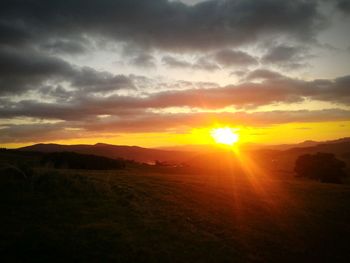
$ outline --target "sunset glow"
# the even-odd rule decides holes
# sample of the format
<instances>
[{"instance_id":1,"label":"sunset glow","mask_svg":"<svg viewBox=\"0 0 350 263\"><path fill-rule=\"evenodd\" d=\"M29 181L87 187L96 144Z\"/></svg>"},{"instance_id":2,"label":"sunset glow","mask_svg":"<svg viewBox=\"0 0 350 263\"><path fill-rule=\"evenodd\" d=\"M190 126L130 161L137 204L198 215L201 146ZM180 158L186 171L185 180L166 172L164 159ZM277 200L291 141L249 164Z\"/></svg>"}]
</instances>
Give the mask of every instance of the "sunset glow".
<instances>
[{"instance_id":1,"label":"sunset glow","mask_svg":"<svg viewBox=\"0 0 350 263\"><path fill-rule=\"evenodd\" d=\"M20 8L14 3L3 8L3 32L15 32L6 36L0 48L0 103L0 146L12 148L39 143L79 144L94 144L99 142L120 145L135 145L154 148L166 146L214 143L233 145L239 139L239 143L270 144L298 143L307 140L331 140L349 136L350 121L350 62L348 20L340 4L328 4L324 1L296 1L253 1L250 5L244 1L198 0L108 1L93 1L86 12L76 12L84 7L73 8L69 5L45 3L42 14L36 14L35 4ZM233 130L229 131L225 127L239 128L239 135ZM272 9L283 12L277 17ZM310 10L307 16L302 10ZM97 15L91 20L90 14ZM33 11L37 20L33 21Z\"/></svg>"},{"instance_id":2,"label":"sunset glow","mask_svg":"<svg viewBox=\"0 0 350 263\"><path fill-rule=\"evenodd\" d=\"M211 131L211 135L217 143L228 145L232 145L239 141L239 135L233 130L230 128L216 128Z\"/></svg>"},{"instance_id":3,"label":"sunset glow","mask_svg":"<svg viewBox=\"0 0 350 263\"><path fill-rule=\"evenodd\" d=\"M1 231L5 239L0 244L2 262L44 262L57 261L57 254L62 261L141 262L313 262L319 259L326 262L344 262L350 258L349 241L350 197L350 0L90 0L49 0L5 1L0 2L0 195L4 215L0 220Z\"/></svg>"}]
</instances>

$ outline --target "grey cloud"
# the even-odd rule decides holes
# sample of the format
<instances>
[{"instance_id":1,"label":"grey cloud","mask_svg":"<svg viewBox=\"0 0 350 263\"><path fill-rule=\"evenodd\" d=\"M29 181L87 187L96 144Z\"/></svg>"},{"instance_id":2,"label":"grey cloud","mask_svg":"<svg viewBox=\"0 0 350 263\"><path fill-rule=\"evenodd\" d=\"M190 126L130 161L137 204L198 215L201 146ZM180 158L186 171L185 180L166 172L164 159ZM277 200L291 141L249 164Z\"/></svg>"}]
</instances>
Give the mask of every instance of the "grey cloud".
<instances>
[{"instance_id":1,"label":"grey cloud","mask_svg":"<svg viewBox=\"0 0 350 263\"><path fill-rule=\"evenodd\" d=\"M172 130L181 127L207 127L214 122L233 125L259 126L263 127L275 124L280 124L294 122L309 122L332 121L347 121L350 114L350 111L334 109L309 111L310 110L289 111L282 111L260 112L248 113L243 111L232 113L225 112L221 113L202 112L200 113L186 113L158 114L150 112L137 112L123 118L115 118L114 116L92 121L87 120L81 121L69 121L52 124L43 123L15 125L11 124L6 125L1 129L0 138L0 143L23 142L34 142L51 141L57 139L79 138L92 136L97 133L101 136L112 131L114 134L126 132L152 132Z\"/></svg>"},{"instance_id":2,"label":"grey cloud","mask_svg":"<svg viewBox=\"0 0 350 263\"><path fill-rule=\"evenodd\" d=\"M229 121L272 123L299 120L309 121L318 120L339 120L349 116L349 112L340 110L328 111L248 114L243 112L235 114L158 114L147 112L147 110L186 106L204 109L217 109L232 105L242 109L279 102L296 102L310 99L350 105L349 76L328 80L304 81L285 77L275 72L260 69L249 73L245 81L260 79L261 83L244 83L220 87L211 83L161 83L157 80L135 75L118 75L70 64L57 55L79 55L90 50L88 40L106 45L118 43L137 50L127 57L131 64L146 68L154 66L155 59L152 55L158 49L166 50L170 54L195 51L199 58L190 62L170 56L164 56L162 62L171 67L212 71L224 67L258 65L257 58L238 50L242 44L253 44L262 39L287 39L300 44L272 46L260 62L287 68L293 68L305 65L305 60L309 55L302 46L306 43L314 43L316 34L326 25L327 20L319 12L319 1L241 0L207 0L191 6L182 3L163 0L104 0L96 1L74 0L70 1L20 0L6 0L0 2L0 119L20 117L24 116L42 119L55 119L63 121L58 125L35 124L24 126L11 124L1 129L0 140L10 142L33 139L38 137L52 139L56 137L72 136L73 132L64 129L70 127L94 130L100 128L136 131L161 129L183 124L202 124L216 118ZM23 99L10 97L18 95L24 96L26 91L36 91L37 99ZM143 96L116 95L118 90L130 90ZM336 0L337 5L346 12L348 1ZM111 115L111 119L99 120L97 115Z\"/></svg>"},{"instance_id":3,"label":"grey cloud","mask_svg":"<svg viewBox=\"0 0 350 263\"><path fill-rule=\"evenodd\" d=\"M98 71L94 69L88 67L84 67L75 73L74 77L72 78L71 85L74 87L82 88L84 92L104 92L113 91L121 89L135 89L135 88L131 79L123 75L114 75L108 72Z\"/></svg>"},{"instance_id":4,"label":"grey cloud","mask_svg":"<svg viewBox=\"0 0 350 263\"><path fill-rule=\"evenodd\" d=\"M71 72L71 68L69 64L62 60L58 58L50 56L45 56L32 50L24 50L4 49L0 49L0 72L1 76L19 76L23 75L28 76L49 76L59 74L65 75Z\"/></svg>"},{"instance_id":5,"label":"grey cloud","mask_svg":"<svg viewBox=\"0 0 350 263\"><path fill-rule=\"evenodd\" d=\"M306 60L312 56L308 54L308 50L303 47L297 46L282 45L278 45L273 47L268 50L266 54L262 57L261 62L269 64L273 64L290 69L294 69L306 66L307 65Z\"/></svg>"},{"instance_id":6,"label":"grey cloud","mask_svg":"<svg viewBox=\"0 0 350 263\"><path fill-rule=\"evenodd\" d=\"M139 53L130 60L130 63L135 66L145 68L153 68L156 66L155 63L155 59L152 55L145 53Z\"/></svg>"},{"instance_id":7,"label":"grey cloud","mask_svg":"<svg viewBox=\"0 0 350 263\"><path fill-rule=\"evenodd\" d=\"M7 124L4 128L0 129L0 143L8 143L29 142L33 142L42 140L46 138L52 138L50 139L58 138L62 128L61 125L54 124L41 123L37 124L27 124L21 125Z\"/></svg>"},{"instance_id":8,"label":"grey cloud","mask_svg":"<svg viewBox=\"0 0 350 263\"><path fill-rule=\"evenodd\" d=\"M254 65L258 64L258 63L257 59L250 55L244 52L227 49L219 51L214 55L215 60L220 64L224 66L245 66Z\"/></svg>"},{"instance_id":9,"label":"grey cloud","mask_svg":"<svg viewBox=\"0 0 350 263\"><path fill-rule=\"evenodd\" d=\"M107 92L122 89L135 89L132 79L123 75L114 75L108 72L98 71L92 68L86 67L80 68L69 63L59 58L41 53L31 49L20 49L22 50L8 48L0 49L0 96L9 95L19 95L28 91L41 90L48 90L50 87L47 82L55 86L59 85L63 82L70 84L71 88L76 90L80 90L80 94L92 92Z\"/></svg>"},{"instance_id":10,"label":"grey cloud","mask_svg":"<svg viewBox=\"0 0 350 263\"><path fill-rule=\"evenodd\" d=\"M191 68L192 66L192 64L191 63L184 60L179 59L172 56L167 55L167 56L162 57L162 63L165 65L169 67L176 68Z\"/></svg>"},{"instance_id":11,"label":"grey cloud","mask_svg":"<svg viewBox=\"0 0 350 263\"><path fill-rule=\"evenodd\" d=\"M278 72L265 69L258 69L248 73L246 77L243 79L248 80L266 79L268 80L284 78L286 77L279 73Z\"/></svg>"},{"instance_id":12,"label":"grey cloud","mask_svg":"<svg viewBox=\"0 0 350 263\"><path fill-rule=\"evenodd\" d=\"M64 78L73 74L74 70L70 64L58 58L50 56L45 56L32 50L17 50L6 48L0 50L0 94L9 94L13 93L15 94L32 88L36 85L38 85L45 80L54 80L60 78Z\"/></svg>"},{"instance_id":13,"label":"grey cloud","mask_svg":"<svg viewBox=\"0 0 350 263\"><path fill-rule=\"evenodd\" d=\"M23 22L24 21L19 20L15 21L11 19L7 20L1 20L0 18L0 43L2 44L20 46L27 44L32 41L31 40L32 36L28 31L28 30Z\"/></svg>"},{"instance_id":14,"label":"grey cloud","mask_svg":"<svg viewBox=\"0 0 350 263\"><path fill-rule=\"evenodd\" d=\"M220 67L214 62L204 57L200 57L192 66L192 68L197 69L209 71L212 71L220 69Z\"/></svg>"},{"instance_id":15,"label":"grey cloud","mask_svg":"<svg viewBox=\"0 0 350 263\"><path fill-rule=\"evenodd\" d=\"M164 131L181 127L207 127L215 122L225 124L236 125L259 126L267 126L275 124L280 124L292 122L309 122L332 121L343 121L348 119L350 111L333 109L327 110L319 110L311 111L307 110L291 111L282 111L260 112L249 113L241 111L233 113L226 112L222 113L201 112L199 113L175 113L167 114L143 113L123 119L109 118L96 122L83 123L80 127L84 127L85 131L100 132L107 132L111 131L124 132L149 132Z\"/></svg>"},{"instance_id":16,"label":"grey cloud","mask_svg":"<svg viewBox=\"0 0 350 263\"><path fill-rule=\"evenodd\" d=\"M232 72L231 71L230 76L235 76L242 77L247 74L247 71L243 70L237 70Z\"/></svg>"},{"instance_id":17,"label":"grey cloud","mask_svg":"<svg viewBox=\"0 0 350 263\"><path fill-rule=\"evenodd\" d=\"M256 58L243 51L227 49L223 49L215 52L210 53L206 55L203 55L197 59L194 63L190 63L186 61L179 60L172 57L167 56L167 65L174 67L185 68L190 68L211 71L217 70L226 67L245 67L259 64Z\"/></svg>"},{"instance_id":18,"label":"grey cloud","mask_svg":"<svg viewBox=\"0 0 350 263\"><path fill-rule=\"evenodd\" d=\"M68 139L76 138L91 137L91 135L85 133L82 128L82 131L76 130L70 130L71 124L68 122L62 122L58 123L46 123L24 124L9 124L2 129L0 129L0 143L37 143L48 142L59 139L61 140Z\"/></svg>"},{"instance_id":19,"label":"grey cloud","mask_svg":"<svg viewBox=\"0 0 350 263\"><path fill-rule=\"evenodd\" d=\"M212 71L220 69L220 68L217 64L206 57L202 57L198 58L195 62L189 62L185 60L179 59L175 57L171 56L164 56L162 59L163 64L171 68L178 68L182 69L187 68L195 69L199 70Z\"/></svg>"},{"instance_id":20,"label":"grey cloud","mask_svg":"<svg viewBox=\"0 0 350 263\"><path fill-rule=\"evenodd\" d=\"M49 98L53 98L58 102L67 101L71 100L74 95L74 93L73 92L68 90L60 85L55 85L49 86L51 85L45 85L47 86L42 86L38 91L40 92L40 96L43 97Z\"/></svg>"},{"instance_id":21,"label":"grey cloud","mask_svg":"<svg viewBox=\"0 0 350 263\"><path fill-rule=\"evenodd\" d=\"M342 12L350 14L350 1L348 0L336 0L337 8L338 6L339 10L343 11Z\"/></svg>"},{"instance_id":22,"label":"grey cloud","mask_svg":"<svg viewBox=\"0 0 350 263\"><path fill-rule=\"evenodd\" d=\"M40 45L40 48L51 53L56 54L80 54L84 53L89 49L83 43L87 41L82 39L76 40L58 39L54 39Z\"/></svg>"},{"instance_id":23,"label":"grey cloud","mask_svg":"<svg viewBox=\"0 0 350 263\"><path fill-rule=\"evenodd\" d=\"M6 43L23 43L27 41L34 43L40 43L44 39L59 35L67 38L85 35L93 37L102 37L119 41L130 41L146 47L153 47L171 50L185 49L216 49L220 47L235 46L255 41L261 37L277 35L286 36L303 41L310 41L324 25L325 18L318 13L318 1L305 1L301 0L293 1L265 0L258 1L248 0L209 0L191 6L178 2L171 2L164 0L154 0L150 1L138 0L123 0L119 1L105 0L87 2L83 0L64 1L54 1L36 0L27 2L12 0L14 1L2 1L0 6L1 28L1 35L6 34Z\"/></svg>"},{"instance_id":24,"label":"grey cloud","mask_svg":"<svg viewBox=\"0 0 350 263\"><path fill-rule=\"evenodd\" d=\"M326 101L332 101L343 104L349 105L350 103L350 77L348 74L347 76L339 77L332 81L328 80L316 80L311 83L318 87L319 92L314 95L314 98L319 100Z\"/></svg>"},{"instance_id":25,"label":"grey cloud","mask_svg":"<svg viewBox=\"0 0 350 263\"><path fill-rule=\"evenodd\" d=\"M350 76L346 76L332 80L322 80L306 81L288 78L274 78L266 79L260 83L243 83L239 85L232 85L221 87L164 91L150 94L143 97L113 95L104 97L89 94L82 96L79 94L66 103L47 103L36 101L22 101L14 103L9 102L0 108L0 118L8 118L21 116L58 119L64 120L71 119L84 119L88 117L105 114L117 116L122 115L127 111L140 111L151 108L160 109L171 107L189 107L207 109L217 109L229 106L233 106L244 109L251 108L255 108L262 105L268 105L274 103L288 103L301 102L307 99L325 101L346 105L350 105Z\"/></svg>"}]
</instances>

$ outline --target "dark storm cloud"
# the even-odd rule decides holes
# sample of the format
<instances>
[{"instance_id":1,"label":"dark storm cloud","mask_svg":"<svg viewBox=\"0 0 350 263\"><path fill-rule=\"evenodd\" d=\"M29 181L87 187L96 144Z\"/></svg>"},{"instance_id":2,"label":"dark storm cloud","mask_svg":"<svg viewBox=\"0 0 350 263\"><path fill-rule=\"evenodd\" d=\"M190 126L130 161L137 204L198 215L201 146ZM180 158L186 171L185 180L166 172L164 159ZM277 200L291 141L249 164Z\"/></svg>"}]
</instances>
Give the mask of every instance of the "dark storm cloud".
<instances>
[{"instance_id":1,"label":"dark storm cloud","mask_svg":"<svg viewBox=\"0 0 350 263\"><path fill-rule=\"evenodd\" d=\"M338 0L336 1L337 5L337 6L342 12L350 14L350 1L348 0Z\"/></svg>"},{"instance_id":2,"label":"dark storm cloud","mask_svg":"<svg viewBox=\"0 0 350 263\"><path fill-rule=\"evenodd\" d=\"M44 43L40 45L40 48L51 53L56 54L80 54L85 52L88 50L86 46L83 43L82 39L78 40L57 39L53 40L51 40Z\"/></svg>"},{"instance_id":3,"label":"dark storm cloud","mask_svg":"<svg viewBox=\"0 0 350 263\"><path fill-rule=\"evenodd\" d=\"M9 124L0 130L0 143L7 143L30 142L40 142L43 140L55 140L63 135L62 139L66 137L62 132L64 128L61 124L35 123L37 124Z\"/></svg>"},{"instance_id":4,"label":"dark storm cloud","mask_svg":"<svg viewBox=\"0 0 350 263\"><path fill-rule=\"evenodd\" d=\"M0 94L5 95L13 94L17 95L30 90L34 90L53 85L54 92L63 92L64 88L56 88L60 81L65 81L81 90L85 88L86 92L103 91L107 92L122 88L135 88L124 76L113 76L105 72L94 72L93 68L87 75L85 70L71 65L60 58L48 55L70 54L75 55L87 52L90 39L94 39L96 44L107 40L121 42L128 46L138 47L138 54L129 58L131 64L147 68L154 66L154 58L144 51L153 48L160 48L170 50L195 50L214 49L210 54L221 47L232 46L253 42L262 37L273 35L280 35L302 40L311 40L325 19L318 14L316 2L295 1L291 2L274 0L249 1L231 0L205 1L193 6L162 0L126 0L114 1L110 0L92 1L75 0L69 1L53 1L35 0L31 1L7 0L0 2ZM212 57L199 57L195 62L188 62L172 57L163 57L162 62L168 66L213 71L221 66L254 64L257 60L244 52L224 49Z\"/></svg>"},{"instance_id":5,"label":"dark storm cloud","mask_svg":"<svg viewBox=\"0 0 350 263\"><path fill-rule=\"evenodd\" d=\"M250 80L260 80L258 79L269 80L276 79L285 78L282 74L278 73L278 72L265 69L258 69L248 73L246 77L245 76L244 80L252 81Z\"/></svg>"},{"instance_id":6,"label":"dark storm cloud","mask_svg":"<svg viewBox=\"0 0 350 263\"><path fill-rule=\"evenodd\" d=\"M29 117L48 119L71 120L84 119L99 115L110 115L122 117L127 113L153 109L162 109L170 107L186 107L206 109L218 109L229 106L234 106L238 108L245 109L276 103L289 103L302 102L306 100L316 100L323 101L345 105L350 105L350 77L346 76L332 80L323 80L305 81L281 76L277 79L275 75L271 78L266 78L266 73L270 74L273 72L258 72L256 73L260 77L264 74L266 79L259 83L251 83L247 82L239 85L231 85L222 87L204 88L200 89L196 88L181 90L174 90L152 93L142 97L114 95L101 97L91 93L83 95L80 93L66 93L71 97L65 102L58 100L55 102L43 102L32 100L24 100L17 102L8 102L0 107L0 118ZM64 96L65 90L60 89L56 91Z\"/></svg>"},{"instance_id":7,"label":"dark storm cloud","mask_svg":"<svg viewBox=\"0 0 350 263\"><path fill-rule=\"evenodd\" d=\"M87 123L83 125L87 131L100 132L112 130L122 132L150 132L165 131L171 129L182 127L207 127L215 123L235 125L262 126L295 122L311 122L334 121L347 121L350 114L350 111L335 109L329 109L327 110L319 110L311 111L307 110L260 112L249 113L241 111L232 113L227 112L221 113L204 112L198 113L185 113L157 114L151 113L138 115L131 118L120 119L108 118L102 121Z\"/></svg>"},{"instance_id":8,"label":"dark storm cloud","mask_svg":"<svg viewBox=\"0 0 350 263\"><path fill-rule=\"evenodd\" d=\"M303 47L297 46L279 45L273 47L269 49L266 53L261 59L262 63L273 64L283 67L293 69L303 67L307 65L305 61L312 56L308 54L308 50Z\"/></svg>"},{"instance_id":9,"label":"dark storm cloud","mask_svg":"<svg viewBox=\"0 0 350 263\"><path fill-rule=\"evenodd\" d=\"M170 68L185 69L195 69L208 71L212 71L220 69L219 65L214 62L209 58L205 57L201 57L196 60L196 61L192 63L172 56L167 55L162 58L162 63L166 66Z\"/></svg>"},{"instance_id":10,"label":"dark storm cloud","mask_svg":"<svg viewBox=\"0 0 350 263\"><path fill-rule=\"evenodd\" d=\"M58 58L49 56L45 56L37 52L28 49L18 50L7 48L0 49L0 94L16 94L26 90L26 89L30 89L47 79L53 80L70 76L74 71L70 64Z\"/></svg>"},{"instance_id":11,"label":"dark storm cloud","mask_svg":"<svg viewBox=\"0 0 350 263\"><path fill-rule=\"evenodd\" d=\"M231 72L230 75L231 76L244 77L247 73L247 71L243 70L238 70Z\"/></svg>"},{"instance_id":12,"label":"dark storm cloud","mask_svg":"<svg viewBox=\"0 0 350 263\"><path fill-rule=\"evenodd\" d=\"M0 43L3 44L20 46L26 44L31 41L32 36L27 30L23 22L13 19L5 20L1 20L0 18Z\"/></svg>"},{"instance_id":13,"label":"dark storm cloud","mask_svg":"<svg viewBox=\"0 0 350 263\"><path fill-rule=\"evenodd\" d=\"M313 81L314 85L317 85L319 88L319 92L314 95L314 98L319 100L330 101L336 101L336 102L348 105L350 104L350 77L349 75L337 78L333 81L327 80L317 80Z\"/></svg>"},{"instance_id":14,"label":"dark storm cloud","mask_svg":"<svg viewBox=\"0 0 350 263\"><path fill-rule=\"evenodd\" d=\"M156 66L155 63L155 59L152 55L145 53L140 53L130 59L130 63L135 66L145 68L153 68Z\"/></svg>"},{"instance_id":15,"label":"dark storm cloud","mask_svg":"<svg viewBox=\"0 0 350 263\"><path fill-rule=\"evenodd\" d=\"M74 90L80 90L81 94L92 92L107 92L122 89L135 89L133 82L129 77L122 75L115 75L108 72L100 71L87 67L81 67L74 66L59 58L41 53L31 49L26 49L0 48L0 96L5 95L19 95L28 91L49 90L48 81L53 85L55 90L62 82L68 83ZM62 86L59 90L63 91Z\"/></svg>"},{"instance_id":16,"label":"dark storm cloud","mask_svg":"<svg viewBox=\"0 0 350 263\"><path fill-rule=\"evenodd\" d=\"M162 57L162 63L166 66L173 68L191 68L192 66L192 64L191 63L184 60L179 59L175 57L167 55L167 56Z\"/></svg>"},{"instance_id":17,"label":"dark storm cloud","mask_svg":"<svg viewBox=\"0 0 350 263\"><path fill-rule=\"evenodd\" d=\"M350 76L346 76L332 80L323 80L305 81L292 79L267 70L258 70L248 73L252 79L265 79L260 83L245 83L234 86L219 87L204 85L205 89L190 89L175 91L167 91L155 93L142 98L138 97L112 95L105 97L96 96L87 94L83 96L79 93L68 91L61 86L47 87L46 92L51 92L52 97L56 97L56 102L45 102L34 100L26 100L12 102L0 97L0 119L9 119L25 117L45 120L49 119L60 120L58 124L37 123L17 125L11 123L2 125L0 135L0 143L15 142L29 142L92 136L94 132L139 132L149 132L164 131L184 127L208 126L214 122L242 125L260 126L294 122L343 121L349 120L350 112L346 110L334 109L310 111L306 110L294 111L280 111L248 113L242 110L234 113L225 112L221 113L205 112L173 113L169 114L161 111L157 113L149 110L161 110L168 107L185 106L206 109L216 109L231 105L244 108L275 103L285 103L302 101L306 99L326 101L350 105ZM189 88L195 84L185 83ZM98 116L107 116L102 118Z\"/></svg>"},{"instance_id":18,"label":"dark storm cloud","mask_svg":"<svg viewBox=\"0 0 350 263\"><path fill-rule=\"evenodd\" d=\"M254 65L258 64L258 61L252 56L244 52L227 49L219 51L214 55L214 59L220 64L224 66L245 66Z\"/></svg>"},{"instance_id":19,"label":"dark storm cloud","mask_svg":"<svg viewBox=\"0 0 350 263\"><path fill-rule=\"evenodd\" d=\"M131 118L119 119L108 118L102 121L86 123L82 126L88 131L105 131L116 130L120 132L146 132L165 131L171 129L182 127L206 127L212 125L212 123L226 123L232 125L264 126L268 125L279 124L294 122L308 122L331 121L343 121L347 120L350 113L349 111L343 110L329 109L331 110L322 110L310 111L306 110L294 111L283 111L261 112L248 113L241 111L233 113L226 112L222 113L212 113L208 112L194 113L186 113L156 114L152 113L136 115Z\"/></svg>"},{"instance_id":20,"label":"dark storm cloud","mask_svg":"<svg viewBox=\"0 0 350 263\"><path fill-rule=\"evenodd\" d=\"M195 62L189 62L185 60L172 56L167 55L163 56L162 60L163 64L171 68L188 68L204 70L211 71L216 70L221 68L237 66L240 67L244 67L258 64L257 59L247 53L241 51L237 51L229 49L225 49L203 56L199 57Z\"/></svg>"},{"instance_id":21,"label":"dark storm cloud","mask_svg":"<svg viewBox=\"0 0 350 263\"><path fill-rule=\"evenodd\" d=\"M315 43L316 34L327 25L327 20L319 12L319 1L313 0L282 1L278 0L208 0L191 6L176 1L158 0L104 0L94 1L78 0L64 1L30 0L5 0L0 2L0 120L12 120L0 126L0 142L19 142L73 138L88 135L95 131L119 132L124 131L132 132L159 131L184 126L210 125L215 120L233 124L266 125L297 121L318 121L349 120L349 111L342 110L265 112L245 113L244 109L277 103L289 103L318 100L350 106L350 76L345 76L337 79L306 81L290 78L277 72L261 69L250 72L236 72L245 77L238 85L219 86L215 83L169 82L133 75L118 75L90 68L73 65L63 59L89 53L91 47L104 50L115 44L123 45L132 52L124 52L126 63L143 68L153 68L157 61L153 55L176 54L180 56L163 56L161 63L172 68L212 71L227 67L247 67L264 63L290 69L304 66L309 55L306 46ZM240 50L242 45L264 42L273 38L277 43L290 42L270 47L260 60ZM234 106L243 111L232 113L165 113L169 107L184 107L204 110L220 108ZM336 4L344 13L348 12L348 1L336 0ZM181 52L193 52L191 61L182 59ZM18 124L17 119L28 117L32 124ZM59 123L52 124L40 122L59 119ZM256 80L260 83L249 83Z\"/></svg>"},{"instance_id":22,"label":"dark storm cloud","mask_svg":"<svg viewBox=\"0 0 350 263\"><path fill-rule=\"evenodd\" d=\"M205 57L201 57L191 66L195 69L205 70L208 71L212 71L220 69L219 65L213 61Z\"/></svg>"},{"instance_id":23,"label":"dark storm cloud","mask_svg":"<svg viewBox=\"0 0 350 263\"><path fill-rule=\"evenodd\" d=\"M24 50L4 49L0 49L0 74L10 76L24 75L29 76L35 76L40 75L49 76L53 74L61 74L63 75L71 71L70 65L62 60L57 58L48 56L44 56L39 53L34 53L30 50Z\"/></svg>"},{"instance_id":24,"label":"dark storm cloud","mask_svg":"<svg viewBox=\"0 0 350 263\"><path fill-rule=\"evenodd\" d=\"M0 3L0 32L3 42L21 44L25 42L40 43L45 39L55 36L63 36L67 39L74 36L88 35L94 37L103 37L119 41L129 41L144 46L168 49L208 49L229 46L236 46L255 41L260 38L273 35L286 36L305 41L313 40L316 32L324 26L324 18L318 13L317 1L308 1L298 0L294 1L262 0L258 1L248 0L209 0L193 6L189 6L179 2L171 2L164 0L154 0L150 1L138 0L126 0L114 1L110 0L90 1L81 0L63 1L50 1L40 0L26 1L14 0L6 1Z\"/></svg>"},{"instance_id":25,"label":"dark storm cloud","mask_svg":"<svg viewBox=\"0 0 350 263\"><path fill-rule=\"evenodd\" d=\"M308 111L310 110L259 112L249 113L241 111L232 113L227 112L221 113L204 112L198 113L185 113L159 114L147 112L138 112L122 118L110 117L88 121L68 121L51 124L46 123L26 124L17 125L11 124L6 125L1 129L0 138L0 143L27 142L37 142L50 141L58 139L64 139L90 137L96 134L103 135L112 131L115 133L132 132L159 132L170 131L177 128L206 127L215 123L252 126L256 127L276 124L280 124L294 122L311 122L334 121L347 121L350 114L350 111L335 109Z\"/></svg>"},{"instance_id":26,"label":"dark storm cloud","mask_svg":"<svg viewBox=\"0 0 350 263\"><path fill-rule=\"evenodd\" d=\"M350 77L346 76L332 80L322 80L306 81L285 77L274 72L258 71L252 74L261 78L265 77L264 81L260 83L252 83L246 82L239 85L230 85L222 87L205 89L191 89L180 91L170 91L160 92L139 100L134 100L128 101L135 107L140 107L161 108L175 106L179 107L184 106L204 108L220 108L228 106L234 106L240 108L248 108L280 102L285 103L301 102L306 99L326 101L334 103L340 103L346 105L350 105Z\"/></svg>"},{"instance_id":27,"label":"dark storm cloud","mask_svg":"<svg viewBox=\"0 0 350 263\"><path fill-rule=\"evenodd\" d=\"M108 72L100 71L87 67L85 67L76 72L76 73L72 79L71 84L74 87L81 88L86 92L101 92L112 91L120 89L133 89L135 88L131 79L123 75L115 75Z\"/></svg>"}]
</instances>

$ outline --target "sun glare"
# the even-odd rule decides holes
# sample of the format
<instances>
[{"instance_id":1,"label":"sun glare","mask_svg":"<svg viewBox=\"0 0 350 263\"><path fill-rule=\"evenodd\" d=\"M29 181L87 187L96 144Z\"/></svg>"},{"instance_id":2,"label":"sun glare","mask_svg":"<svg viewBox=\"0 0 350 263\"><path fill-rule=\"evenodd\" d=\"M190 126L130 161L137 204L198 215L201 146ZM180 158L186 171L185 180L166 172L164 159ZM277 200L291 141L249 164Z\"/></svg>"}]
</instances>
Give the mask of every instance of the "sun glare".
<instances>
[{"instance_id":1,"label":"sun glare","mask_svg":"<svg viewBox=\"0 0 350 263\"><path fill-rule=\"evenodd\" d=\"M217 143L228 145L232 145L239 141L239 136L233 129L229 128L216 128L211 130L211 135L214 139L216 143Z\"/></svg>"}]
</instances>

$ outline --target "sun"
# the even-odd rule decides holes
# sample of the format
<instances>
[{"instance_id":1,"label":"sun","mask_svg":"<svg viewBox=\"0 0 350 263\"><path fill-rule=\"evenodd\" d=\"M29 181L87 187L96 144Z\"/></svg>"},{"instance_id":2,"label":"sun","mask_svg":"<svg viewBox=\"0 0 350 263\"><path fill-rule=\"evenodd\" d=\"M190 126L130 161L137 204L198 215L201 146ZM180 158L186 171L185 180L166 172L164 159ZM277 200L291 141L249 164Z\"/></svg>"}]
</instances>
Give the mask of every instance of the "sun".
<instances>
[{"instance_id":1,"label":"sun","mask_svg":"<svg viewBox=\"0 0 350 263\"><path fill-rule=\"evenodd\" d=\"M234 144L238 142L239 138L239 136L233 129L229 128L215 128L211 130L211 135L214 139L216 143L218 143L232 146Z\"/></svg>"}]
</instances>

